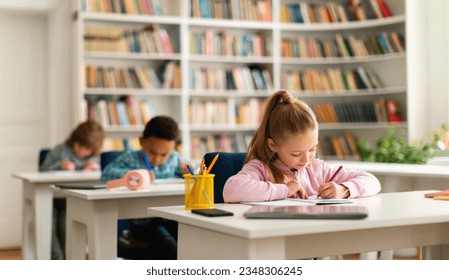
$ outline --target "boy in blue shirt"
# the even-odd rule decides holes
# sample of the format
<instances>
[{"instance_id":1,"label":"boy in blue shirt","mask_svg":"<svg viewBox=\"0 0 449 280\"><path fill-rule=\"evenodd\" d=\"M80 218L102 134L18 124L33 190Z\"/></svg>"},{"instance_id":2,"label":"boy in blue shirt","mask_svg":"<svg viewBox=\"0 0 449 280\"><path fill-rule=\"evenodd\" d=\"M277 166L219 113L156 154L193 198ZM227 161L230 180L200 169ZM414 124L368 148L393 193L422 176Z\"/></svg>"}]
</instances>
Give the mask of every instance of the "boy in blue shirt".
<instances>
[{"instance_id":1,"label":"boy in blue shirt","mask_svg":"<svg viewBox=\"0 0 449 280\"><path fill-rule=\"evenodd\" d=\"M145 162L144 153L147 155L152 167L152 171L149 171L151 180L158 179L180 177L184 174L189 173L186 163L182 161L179 154L174 150L179 139L180 132L177 123L172 118L165 116L155 116L146 125L142 137L139 138L142 149L134 151L127 151L122 154L116 159L105 167L100 178L104 182L121 178L130 170L143 169L147 169ZM147 218L145 219L137 219L131 220L129 258L134 259L176 259L177 237L177 222L159 218Z\"/></svg>"}]
</instances>

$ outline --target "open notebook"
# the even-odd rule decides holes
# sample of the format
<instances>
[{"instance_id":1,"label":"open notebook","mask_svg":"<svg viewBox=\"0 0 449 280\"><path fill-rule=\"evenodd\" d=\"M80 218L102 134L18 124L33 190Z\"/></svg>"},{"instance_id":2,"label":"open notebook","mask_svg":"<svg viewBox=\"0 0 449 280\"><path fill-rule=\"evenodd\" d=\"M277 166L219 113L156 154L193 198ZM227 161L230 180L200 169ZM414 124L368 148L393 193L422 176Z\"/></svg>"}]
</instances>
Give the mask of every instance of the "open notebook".
<instances>
[{"instance_id":1,"label":"open notebook","mask_svg":"<svg viewBox=\"0 0 449 280\"><path fill-rule=\"evenodd\" d=\"M363 206L345 205L308 205L286 206L279 206L257 205L252 207L244 213L244 217L251 219L362 219L368 217L368 212L367 208Z\"/></svg>"}]
</instances>

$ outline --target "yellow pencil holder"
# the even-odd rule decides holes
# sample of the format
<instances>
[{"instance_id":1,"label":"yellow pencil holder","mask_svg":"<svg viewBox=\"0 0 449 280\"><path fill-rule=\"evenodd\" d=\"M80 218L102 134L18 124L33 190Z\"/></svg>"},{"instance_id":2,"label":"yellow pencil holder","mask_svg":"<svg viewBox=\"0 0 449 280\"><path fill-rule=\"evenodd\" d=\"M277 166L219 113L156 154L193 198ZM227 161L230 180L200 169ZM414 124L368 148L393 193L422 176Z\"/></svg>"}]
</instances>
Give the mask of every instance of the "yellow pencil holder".
<instances>
[{"instance_id":1,"label":"yellow pencil holder","mask_svg":"<svg viewBox=\"0 0 449 280\"><path fill-rule=\"evenodd\" d=\"M184 174L185 190L185 210L200 209L206 209L214 207L214 174L209 174L205 175L197 174L192 175L190 174Z\"/></svg>"}]
</instances>

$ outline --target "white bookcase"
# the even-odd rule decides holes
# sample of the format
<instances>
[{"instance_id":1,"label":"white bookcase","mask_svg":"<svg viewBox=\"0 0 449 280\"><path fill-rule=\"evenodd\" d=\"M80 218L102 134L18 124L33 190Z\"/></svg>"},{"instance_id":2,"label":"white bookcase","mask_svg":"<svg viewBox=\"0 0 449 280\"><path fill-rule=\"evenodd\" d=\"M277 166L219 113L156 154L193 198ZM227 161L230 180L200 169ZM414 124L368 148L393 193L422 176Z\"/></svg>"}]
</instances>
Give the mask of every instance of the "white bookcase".
<instances>
[{"instance_id":1,"label":"white bookcase","mask_svg":"<svg viewBox=\"0 0 449 280\"><path fill-rule=\"evenodd\" d=\"M207 139L223 144L238 136L240 149L257 127L259 118L255 108L261 112L264 100L278 89L283 88L282 73L289 71L304 71L311 69L324 71L329 68L352 69L359 67L373 69L386 86L377 89L300 91L286 87L288 91L312 106L322 103L338 104L343 103L372 102L378 98L393 99L399 101L404 119L407 115L406 52L342 58L303 58L282 56L281 41L286 38L312 37L325 41L332 41L337 34L361 38L386 32L396 32L405 37L405 1L384 0L392 13L392 17L343 23L289 23L281 22L280 12L283 5L305 2L324 5L332 1L284 0L235 1L231 0L209 1L213 3L227 3L247 5L251 3L265 7L267 2L271 3L271 21L239 20L200 18L192 16L193 6L206 4L206 0L149 1L161 5L164 15L121 14L104 12L89 12L84 3L89 2L100 7L109 1L91 0L79 0L74 8L76 86L74 103L80 121L87 119L85 100L116 99L131 96L135 99L146 99L152 104L153 114L165 114L174 117L181 125L184 158L196 159L208 149ZM178 51L170 54L84 51L84 30L89 27L112 28L139 30L151 24L157 25L171 33L178 45ZM181 84L180 88L148 89L87 87L85 65L93 65L105 67L144 67L159 70L171 60L180 66ZM407 136L407 120L398 123L384 122L337 122L320 124L320 135L328 137L348 131L357 137L372 141L383 135L387 129L403 130ZM246 78L257 76L250 71L270 73L271 83L264 79L266 88L246 84L238 89L233 89L219 80L220 76L226 82L226 71L245 73L251 72ZM247 46L263 46L265 51L264 55L245 53L223 55L217 51L226 49L225 43L217 44L215 39L232 37L238 42L244 40ZM105 125L108 137L138 137L143 129L143 124L137 125ZM191 148L202 139L201 150ZM199 54L198 48L206 50L207 54ZM120 1L109 0L115 3Z\"/></svg>"}]
</instances>

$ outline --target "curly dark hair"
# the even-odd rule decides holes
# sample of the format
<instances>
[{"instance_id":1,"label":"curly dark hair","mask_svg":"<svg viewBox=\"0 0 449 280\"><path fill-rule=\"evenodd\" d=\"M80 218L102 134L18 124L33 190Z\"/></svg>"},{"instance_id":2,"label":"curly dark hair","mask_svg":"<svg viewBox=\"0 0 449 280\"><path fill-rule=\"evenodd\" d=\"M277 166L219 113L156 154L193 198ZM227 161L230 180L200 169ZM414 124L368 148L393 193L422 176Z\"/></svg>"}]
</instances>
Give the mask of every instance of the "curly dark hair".
<instances>
[{"instance_id":1,"label":"curly dark hair","mask_svg":"<svg viewBox=\"0 0 449 280\"><path fill-rule=\"evenodd\" d=\"M178 124L175 120L170 117L166 116L158 116L151 118L146 125L143 134L143 138L145 139L153 136L157 138L179 142L180 136L180 132Z\"/></svg>"}]
</instances>

